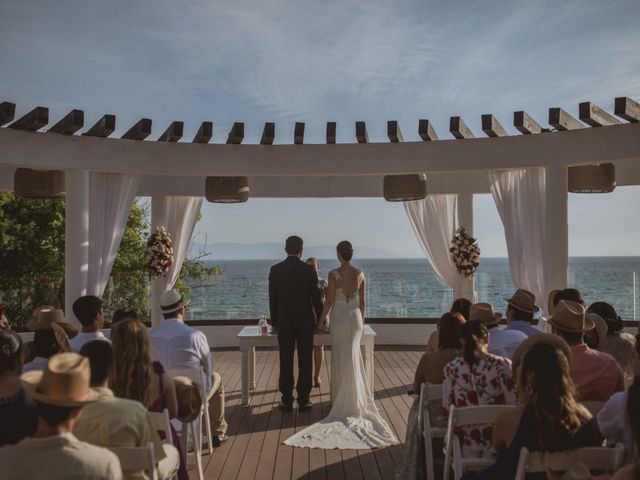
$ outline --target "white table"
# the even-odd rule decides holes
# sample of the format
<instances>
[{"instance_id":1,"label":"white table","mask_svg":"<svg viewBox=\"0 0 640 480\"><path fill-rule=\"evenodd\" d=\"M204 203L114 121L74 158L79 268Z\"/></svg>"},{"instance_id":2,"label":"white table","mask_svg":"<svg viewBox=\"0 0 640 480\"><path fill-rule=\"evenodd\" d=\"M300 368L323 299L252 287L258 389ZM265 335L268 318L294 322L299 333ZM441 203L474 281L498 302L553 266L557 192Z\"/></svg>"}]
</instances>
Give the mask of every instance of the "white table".
<instances>
[{"instance_id":1,"label":"white table","mask_svg":"<svg viewBox=\"0 0 640 480\"><path fill-rule=\"evenodd\" d=\"M240 342L241 360L242 405L247 405L250 401L250 390L255 389L256 385L255 376L255 347L278 347L278 340L277 335L273 334L261 335L258 326L248 326L243 328L237 336ZM361 342L366 378L371 389L373 390L374 378L374 341L376 333L369 325L365 325ZM331 345L331 335L326 333L314 334L314 345Z\"/></svg>"}]
</instances>

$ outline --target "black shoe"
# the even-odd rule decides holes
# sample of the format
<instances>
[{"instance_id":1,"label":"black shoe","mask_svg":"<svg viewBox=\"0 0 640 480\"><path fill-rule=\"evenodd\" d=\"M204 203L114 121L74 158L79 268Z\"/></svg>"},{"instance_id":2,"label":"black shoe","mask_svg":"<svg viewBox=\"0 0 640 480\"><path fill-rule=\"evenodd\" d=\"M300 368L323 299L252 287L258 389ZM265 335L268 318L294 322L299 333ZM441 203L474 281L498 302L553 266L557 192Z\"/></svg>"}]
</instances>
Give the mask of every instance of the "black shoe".
<instances>
[{"instance_id":1,"label":"black shoe","mask_svg":"<svg viewBox=\"0 0 640 480\"><path fill-rule=\"evenodd\" d=\"M299 404L298 408L299 412L303 412L308 411L312 409L313 405L310 401L305 401L307 402L299 402Z\"/></svg>"},{"instance_id":2,"label":"black shoe","mask_svg":"<svg viewBox=\"0 0 640 480\"><path fill-rule=\"evenodd\" d=\"M284 403L285 402L280 402L277 407L279 410L287 412L291 412L293 411L293 407L292 404Z\"/></svg>"},{"instance_id":3,"label":"black shoe","mask_svg":"<svg viewBox=\"0 0 640 480\"><path fill-rule=\"evenodd\" d=\"M221 443L225 441L229 438L226 434L222 435L214 435L212 439L212 446L218 448L216 447L220 447Z\"/></svg>"}]
</instances>

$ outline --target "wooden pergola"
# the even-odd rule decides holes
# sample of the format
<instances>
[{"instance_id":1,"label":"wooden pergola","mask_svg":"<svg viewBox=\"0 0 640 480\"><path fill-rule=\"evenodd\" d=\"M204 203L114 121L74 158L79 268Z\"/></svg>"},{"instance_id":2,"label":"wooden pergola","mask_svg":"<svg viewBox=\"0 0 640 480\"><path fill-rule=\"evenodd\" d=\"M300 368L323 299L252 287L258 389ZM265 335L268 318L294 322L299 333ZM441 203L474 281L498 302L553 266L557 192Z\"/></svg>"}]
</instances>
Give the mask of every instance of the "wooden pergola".
<instances>
[{"instance_id":1,"label":"wooden pergola","mask_svg":"<svg viewBox=\"0 0 640 480\"><path fill-rule=\"evenodd\" d=\"M428 193L453 193L458 195L459 223L473 230L473 194L490 193L486 171L537 167L546 169L546 217L548 236L546 250L558 267L551 283L556 286L566 286L568 261L567 190L568 168L573 166L611 163L615 165L617 186L640 185L640 103L626 97L618 97L612 114L590 102L580 103L578 119L560 108L550 108L546 128L523 111L514 112L513 125L522 135L510 135L493 114L481 115L481 127L486 137L476 138L461 117L451 116L449 129L454 139L440 139L429 119L418 120L418 131L421 141L404 142L398 121L387 122L389 143L370 143L365 122L355 122L356 143L336 144L336 122L327 122L325 144L304 144L304 123L295 123L293 144L274 144L276 129L275 123L265 123L260 145L243 144L244 123L235 123L228 134L226 143L212 144L213 122L203 122L191 142L182 141L183 122L174 121L155 141L149 141L152 131L152 120L142 118L120 138L111 138L117 122L114 115L105 115L94 125L84 131L84 112L74 109L49 128L49 108L38 107L14 121L15 105L6 101L0 104L0 184L0 190L12 191L15 168L64 170L66 178L66 283L67 301L82 294L81 274L86 264L86 246L88 235L88 176L91 171L136 174L141 176L138 196L151 196L155 205L165 196L204 196L205 176L248 176L251 197L291 198L314 197L382 197L383 176L393 174L426 173Z\"/></svg>"}]
</instances>

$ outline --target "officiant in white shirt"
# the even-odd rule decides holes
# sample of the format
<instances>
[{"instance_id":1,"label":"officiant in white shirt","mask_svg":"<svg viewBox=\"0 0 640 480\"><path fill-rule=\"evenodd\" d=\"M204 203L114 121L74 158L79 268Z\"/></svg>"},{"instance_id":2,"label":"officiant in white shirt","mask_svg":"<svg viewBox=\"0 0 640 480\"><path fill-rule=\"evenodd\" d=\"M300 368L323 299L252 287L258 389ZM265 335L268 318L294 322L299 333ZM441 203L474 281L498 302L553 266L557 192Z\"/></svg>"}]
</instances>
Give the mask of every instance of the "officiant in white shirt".
<instances>
[{"instance_id":1,"label":"officiant in white shirt","mask_svg":"<svg viewBox=\"0 0 640 480\"><path fill-rule=\"evenodd\" d=\"M187 305L180 294L173 289L163 293L160 299L160 305L164 319L161 324L152 328L149 333L152 349L153 360L158 361L168 370L177 369L202 369L205 375L205 387L209 401L209 410L213 437L212 442L213 446L219 446L220 442L226 440L227 423L224 416L225 403L224 398L224 388L221 376L214 371L214 365L209 344L204 333L187 325L183 322Z\"/></svg>"}]
</instances>

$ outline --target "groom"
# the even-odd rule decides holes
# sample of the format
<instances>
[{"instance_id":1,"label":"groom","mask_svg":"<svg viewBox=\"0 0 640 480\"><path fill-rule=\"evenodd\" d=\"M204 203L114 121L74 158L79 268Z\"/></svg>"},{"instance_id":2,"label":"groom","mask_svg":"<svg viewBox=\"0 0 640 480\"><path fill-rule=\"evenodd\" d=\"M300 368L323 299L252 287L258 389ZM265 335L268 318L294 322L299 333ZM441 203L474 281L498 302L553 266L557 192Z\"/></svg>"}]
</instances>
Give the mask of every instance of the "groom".
<instances>
[{"instance_id":1,"label":"groom","mask_svg":"<svg viewBox=\"0 0 640 480\"><path fill-rule=\"evenodd\" d=\"M288 257L284 261L272 266L269 276L270 323L278 335L280 366L279 389L283 398L278 408L285 411L292 411L294 379L293 372L294 352L297 344L298 360L298 379L296 387L299 411L308 411L312 406L309 397L312 385L312 368L313 336L316 322L322 311L322 305L316 269L300 259L303 249L303 239L297 236L292 236L286 239L285 248Z\"/></svg>"}]
</instances>

